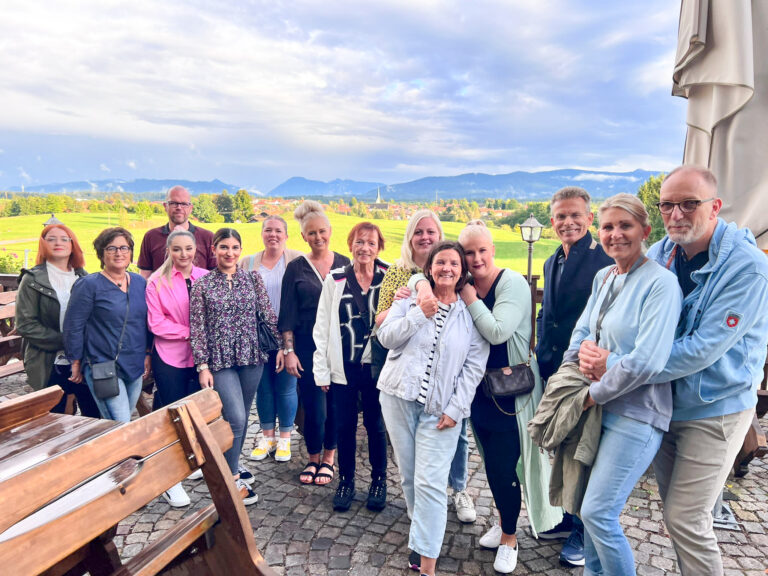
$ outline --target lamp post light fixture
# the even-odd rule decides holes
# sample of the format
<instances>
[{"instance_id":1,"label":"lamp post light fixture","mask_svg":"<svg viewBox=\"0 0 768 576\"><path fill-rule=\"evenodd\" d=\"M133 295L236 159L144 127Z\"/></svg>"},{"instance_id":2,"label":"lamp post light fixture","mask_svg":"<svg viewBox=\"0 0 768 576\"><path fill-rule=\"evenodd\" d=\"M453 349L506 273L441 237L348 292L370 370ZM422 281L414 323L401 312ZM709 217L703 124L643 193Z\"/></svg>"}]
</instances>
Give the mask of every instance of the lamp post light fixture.
<instances>
[{"instance_id":1,"label":"lamp post light fixture","mask_svg":"<svg viewBox=\"0 0 768 576\"><path fill-rule=\"evenodd\" d=\"M532 266L533 244L541 239L543 225L537 221L532 213L529 218L520 225L520 230L523 241L528 242L528 265L527 280L530 286L532 273Z\"/></svg>"}]
</instances>

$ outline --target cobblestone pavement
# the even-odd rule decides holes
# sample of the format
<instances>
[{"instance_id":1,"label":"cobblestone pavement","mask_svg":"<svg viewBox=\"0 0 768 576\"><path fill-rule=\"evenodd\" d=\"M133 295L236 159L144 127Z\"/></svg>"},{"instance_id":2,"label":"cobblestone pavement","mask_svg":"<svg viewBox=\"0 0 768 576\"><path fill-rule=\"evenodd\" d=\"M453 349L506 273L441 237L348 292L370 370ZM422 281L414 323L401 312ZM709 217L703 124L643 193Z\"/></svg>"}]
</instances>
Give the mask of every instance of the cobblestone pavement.
<instances>
[{"instance_id":1,"label":"cobblestone pavement","mask_svg":"<svg viewBox=\"0 0 768 576\"><path fill-rule=\"evenodd\" d=\"M365 508L370 468L367 461L365 438L361 421L358 442L357 496L351 509L345 513L333 513L331 504L336 482L324 487L300 485L298 475L307 459L304 443L295 432L292 439L293 459L287 463L277 463L271 458L261 462L242 461L258 477L254 487L261 500L248 509L258 547L268 563L281 575L342 576L404 576L412 573L406 567L409 523L391 454L388 480L389 504L384 511L375 514ZM752 461L746 478L728 480L729 490L737 499L729 502L740 525L739 531L717 530L727 576L764 576L768 568L768 458ZM438 566L439 576L497 574L493 569L494 551L481 549L476 541L497 519L479 455L471 438L468 491L474 499L478 515L475 524L461 524L450 505L445 539ZM674 553L663 524L660 500L655 479L650 474L643 477L633 491L622 516L622 523L633 549L640 576L678 575ZM123 558L132 556L190 512L209 503L206 484L201 480L183 482L193 502L189 509L173 509L162 499L157 499L141 510L125 519L118 527L117 545ZM558 561L560 542L537 541L530 536L526 513L523 509L517 532L520 550L516 575L579 576L583 569L562 567ZM30 392L22 376L0 380L0 397ZM244 451L249 454L259 428L254 408ZM768 429L768 418L761 422Z\"/></svg>"}]
</instances>

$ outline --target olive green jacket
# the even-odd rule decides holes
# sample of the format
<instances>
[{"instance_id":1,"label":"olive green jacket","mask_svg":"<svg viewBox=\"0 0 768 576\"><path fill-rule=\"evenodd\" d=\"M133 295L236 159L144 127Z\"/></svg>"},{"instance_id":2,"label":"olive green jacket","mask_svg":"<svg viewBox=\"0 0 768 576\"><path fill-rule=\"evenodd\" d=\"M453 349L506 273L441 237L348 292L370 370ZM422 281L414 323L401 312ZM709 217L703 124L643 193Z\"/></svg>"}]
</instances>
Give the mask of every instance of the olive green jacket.
<instances>
[{"instance_id":1,"label":"olive green jacket","mask_svg":"<svg viewBox=\"0 0 768 576\"><path fill-rule=\"evenodd\" d=\"M21 271L18 293L16 299L16 313L15 320L17 333L23 337L23 357L28 383L33 389L38 390L47 386L57 352L64 349L63 336L60 329L60 305L55 291L51 285L47 272L46 263ZM76 275L84 276L88 273L81 268L75 271Z\"/></svg>"}]
</instances>

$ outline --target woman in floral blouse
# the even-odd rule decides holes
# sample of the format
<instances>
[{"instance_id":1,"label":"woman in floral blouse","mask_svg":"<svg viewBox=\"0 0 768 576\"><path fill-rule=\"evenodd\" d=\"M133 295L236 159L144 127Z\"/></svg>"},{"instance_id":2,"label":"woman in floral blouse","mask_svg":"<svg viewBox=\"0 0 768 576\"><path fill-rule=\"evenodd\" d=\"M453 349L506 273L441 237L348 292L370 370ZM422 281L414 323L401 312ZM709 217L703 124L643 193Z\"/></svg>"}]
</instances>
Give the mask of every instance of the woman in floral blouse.
<instances>
[{"instance_id":1,"label":"woman in floral blouse","mask_svg":"<svg viewBox=\"0 0 768 576\"><path fill-rule=\"evenodd\" d=\"M216 232L212 240L218 267L192 285L190 304L191 340L193 355L202 388L214 388L221 398L223 415L233 431L233 445L224 455L244 497L245 505L256 503L258 497L246 483L254 481L253 474L238 466L250 410L268 354L259 348L257 310L267 322L279 341L276 328L277 318L270 304L264 283L258 272L249 272L236 268L241 252L241 237L235 229L223 228Z\"/></svg>"}]
</instances>

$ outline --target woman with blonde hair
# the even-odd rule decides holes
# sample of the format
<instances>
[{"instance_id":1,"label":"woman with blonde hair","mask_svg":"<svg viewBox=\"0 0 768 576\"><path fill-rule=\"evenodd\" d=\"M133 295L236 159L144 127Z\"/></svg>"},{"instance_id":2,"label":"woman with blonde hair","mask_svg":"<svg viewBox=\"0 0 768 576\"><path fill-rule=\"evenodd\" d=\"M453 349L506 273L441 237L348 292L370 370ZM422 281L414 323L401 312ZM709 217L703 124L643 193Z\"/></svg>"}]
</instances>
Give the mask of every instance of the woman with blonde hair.
<instances>
[{"instance_id":1,"label":"woman with blonde hair","mask_svg":"<svg viewBox=\"0 0 768 576\"><path fill-rule=\"evenodd\" d=\"M58 385L66 392L60 402L50 411L63 414L68 393L74 394L82 415L99 418L99 411L87 386L70 382L71 365L64 352L63 325L72 287L78 278L86 275L83 252L73 231L63 224L53 224L45 227L40 236L36 266L28 270L22 268L16 300L16 330L24 339L24 367L29 385L36 390L49 386Z\"/></svg>"},{"instance_id":2,"label":"woman with blonde hair","mask_svg":"<svg viewBox=\"0 0 768 576\"><path fill-rule=\"evenodd\" d=\"M156 394L159 406L166 406L178 401L200 389L190 342L190 295L193 283L206 274L207 270L193 265L196 252L196 240L194 234L186 230L176 229L168 235L166 242L166 261L147 279L146 298L148 311L147 320L149 329L154 335L154 343L151 360L153 373L157 389ZM162 494L163 498L173 507L183 507L191 503L180 482Z\"/></svg>"},{"instance_id":3,"label":"woman with blonde hair","mask_svg":"<svg viewBox=\"0 0 768 576\"><path fill-rule=\"evenodd\" d=\"M285 369L290 375L298 378L300 399L305 413L303 429L309 460L299 478L302 484L326 485L333 480L335 453L337 444L333 396L332 388L326 393L315 383L313 371L313 355L316 349L313 333L323 282L330 271L345 266L350 262L347 257L330 250L331 225L320 204L308 199L295 209L294 217L300 223L302 238L309 244L310 252L294 260L287 265L281 289L281 304L277 328L282 333L284 348L278 355L277 370Z\"/></svg>"},{"instance_id":4,"label":"woman with blonde hair","mask_svg":"<svg viewBox=\"0 0 768 576\"><path fill-rule=\"evenodd\" d=\"M256 398L256 404L262 435L256 446L251 453L250 458L257 461L264 460L269 454L273 454L277 462L288 462L291 458L290 439L298 404L296 377L283 370L277 371L278 361L283 361L281 349L269 352L269 360L263 371ZM245 270L258 272L263 279L273 309L279 314L283 279L288 264L302 255L299 251L285 248L288 237L287 223L281 216L270 215L262 223L261 238L265 249L240 260L239 266ZM275 423L279 419L279 439L275 439Z\"/></svg>"}]
</instances>

